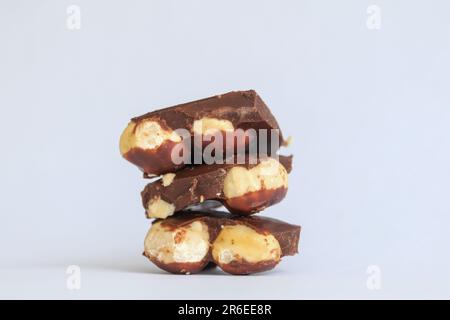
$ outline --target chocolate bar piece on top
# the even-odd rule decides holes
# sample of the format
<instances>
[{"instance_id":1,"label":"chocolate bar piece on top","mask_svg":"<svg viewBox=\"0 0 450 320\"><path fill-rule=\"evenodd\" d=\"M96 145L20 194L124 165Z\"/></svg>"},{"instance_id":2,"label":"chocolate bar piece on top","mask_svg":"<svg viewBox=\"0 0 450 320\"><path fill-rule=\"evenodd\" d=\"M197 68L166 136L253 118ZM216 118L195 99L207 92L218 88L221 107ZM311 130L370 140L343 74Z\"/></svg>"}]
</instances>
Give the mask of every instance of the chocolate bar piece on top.
<instances>
[{"instance_id":1,"label":"chocolate bar piece on top","mask_svg":"<svg viewBox=\"0 0 450 320\"><path fill-rule=\"evenodd\" d=\"M243 143L245 148L254 139L264 138L267 143L268 154L278 151L270 149L271 145L279 146L285 143L278 124L268 107L254 90L232 92L174 106L154 111L132 119L121 135L120 142L120 151L124 158L137 166L148 176L155 176L176 171L188 164L192 164L193 157L190 153L197 148L204 148L216 138L210 139L219 132L225 142L223 143L224 155L229 151L234 152ZM226 134L235 132L239 129L245 130L252 129L258 131L256 137L251 135L238 139L233 139L233 144L225 138ZM182 161L173 161L172 154L176 150L182 149L185 153ZM188 133L188 137L179 134L179 128ZM201 147L196 142L195 135L200 135ZM182 148L188 141L191 148ZM271 143L274 138L277 144ZM259 146L259 141L254 142Z\"/></svg>"}]
</instances>

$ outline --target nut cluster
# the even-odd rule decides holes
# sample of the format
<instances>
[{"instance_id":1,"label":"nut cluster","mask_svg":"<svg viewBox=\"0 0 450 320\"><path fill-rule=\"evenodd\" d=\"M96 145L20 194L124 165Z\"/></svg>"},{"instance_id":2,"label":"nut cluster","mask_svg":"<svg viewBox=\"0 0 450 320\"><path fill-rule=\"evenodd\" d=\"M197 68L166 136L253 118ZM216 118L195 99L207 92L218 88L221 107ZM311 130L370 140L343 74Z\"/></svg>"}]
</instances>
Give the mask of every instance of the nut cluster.
<instances>
[{"instance_id":1,"label":"nut cluster","mask_svg":"<svg viewBox=\"0 0 450 320\"><path fill-rule=\"evenodd\" d=\"M250 159L244 165L236 164L210 165L196 166L182 170L176 173L167 174L148 184L142 192L143 205L148 218L167 218L176 212L209 200L214 200L219 202L227 208L232 214L249 215L260 211L267 207L277 203L285 197L288 189L288 172L291 166L291 157L281 157L277 160L269 157L257 159L253 165L248 164Z\"/></svg>"},{"instance_id":2,"label":"nut cluster","mask_svg":"<svg viewBox=\"0 0 450 320\"><path fill-rule=\"evenodd\" d=\"M174 273L190 274L200 272L212 264L219 266L224 271L231 274L248 274L265 271L274 268L281 260L282 256L297 254L300 227L288 224L279 220L261 217L234 216L223 212L215 212L189 211L181 212L174 216L154 222L145 239L144 250L144 255L163 270Z\"/></svg>"},{"instance_id":3,"label":"nut cluster","mask_svg":"<svg viewBox=\"0 0 450 320\"><path fill-rule=\"evenodd\" d=\"M288 144L281 134L278 124L268 108L255 91L251 90L224 94L151 112L131 120L120 137L120 151L123 157L141 169L145 178L155 178L141 191L142 201L147 217L155 219L145 239L144 246L144 255L160 268L169 272L188 274L199 272L210 266L218 266L224 271L231 274L247 274L264 271L274 268L284 256L297 254L300 227L277 220L252 215L281 201L286 195L288 188L288 175L292 167L292 157L278 156L277 152L280 146ZM194 165L190 162L198 149L210 149L218 141L220 148L214 149L214 156L220 155L219 161L212 163L205 159ZM265 135L240 135L241 130L261 130ZM229 213L217 211L218 206L225 206ZM258 149L251 148L250 143L258 143ZM174 155L179 156L181 161L174 161ZM265 133L272 129L270 136ZM269 151L261 155L261 150Z\"/></svg>"}]
</instances>

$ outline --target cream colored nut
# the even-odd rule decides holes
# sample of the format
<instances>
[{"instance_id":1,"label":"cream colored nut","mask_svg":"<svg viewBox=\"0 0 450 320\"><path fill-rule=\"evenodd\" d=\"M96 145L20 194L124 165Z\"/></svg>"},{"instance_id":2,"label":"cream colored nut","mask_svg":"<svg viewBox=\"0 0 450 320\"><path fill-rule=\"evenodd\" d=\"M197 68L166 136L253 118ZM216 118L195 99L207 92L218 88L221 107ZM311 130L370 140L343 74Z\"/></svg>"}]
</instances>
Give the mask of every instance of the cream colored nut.
<instances>
[{"instance_id":1,"label":"cream colored nut","mask_svg":"<svg viewBox=\"0 0 450 320\"><path fill-rule=\"evenodd\" d=\"M262 234L247 226L243 225L229 225L223 227L212 246L212 255L214 260L219 264L228 264L234 261L241 262L255 263L268 261L277 262L281 259L281 248L277 239L272 234Z\"/></svg>"},{"instance_id":2,"label":"cream colored nut","mask_svg":"<svg viewBox=\"0 0 450 320\"><path fill-rule=\"evenodd\" d=\"M165 227L161 221L153 224L145 239L144 246L145 254L151 258L155 259L164 264L175 263L193 263L202 261L208 253L210 245L209 242L209 234L207 225L199 221L195 221L185 226L174 229Z\"/></svg>"},{"instance_id":3,"label":"cream colored nut","mask_svg":"<svg viewBox=\"0 0 450 320\"><path fill-rule=\"evenodd\" d=\"M208 118L206 117L199 120L195 120L193 124L193 132L196 134L201 134L205 135L207 134L211 134L211 135L218 131L221 131L230 132L234 131L234 127L232 123L230 121L213 118Z\"/></svg>"},{"instance_id":4,"label":"cream colored nut","mask_svg":"<svg viewBox=\"0 0 450 320\"><path fill-rule=\"evenodd\" d=\"M267 190L271 189L286 188L288 187L288 174L285 168L276 160L272 158L269 158L262 161L256 166L250 169L240 166L234 167L230 170L228 172L224 180L224 185L223 190L224 194L227 199L242 196L247 193L259 191L263 189Z\"/></svg>"},{"instance_id":5,"label":"cream colored nut","mask_svg":"<svg viewBox=\"0 0 450 320\"><path fill-rule=\"evenodd\" d=\"M159 197L154 197L156 198L151 199L148 205L147 210L147 214L149 218L157 218L164 219L173 214L175 210L175 206L174 205L163 200Z\"/></svg>"},{"instance_id":6,"label":"cream colored nut","mask_svg":"<svg viewBox=\"0 0 450 320\"><path fill-rule=\"evenodd\" d=\"M166 187L170 185L173 181L176 175L177 174L171 173L167 173L162 176L162 183L164 187Z\"/></svg>"},{"instance_id":7,"label":"cream colored nut","mask_svg":"<svg viewBox=\"0 0 450 320\"><path fill-rule=\"evenodd\" d=\"M131 149L137 147L146 150L156 149L166 141L181 142L181 137L176 132L163 129L157 121L149 120L144 120L137 123L133 121L130 122L123 132L120 139L120 148L121 154L125 154Z\"/></svg>"}]
</instances>

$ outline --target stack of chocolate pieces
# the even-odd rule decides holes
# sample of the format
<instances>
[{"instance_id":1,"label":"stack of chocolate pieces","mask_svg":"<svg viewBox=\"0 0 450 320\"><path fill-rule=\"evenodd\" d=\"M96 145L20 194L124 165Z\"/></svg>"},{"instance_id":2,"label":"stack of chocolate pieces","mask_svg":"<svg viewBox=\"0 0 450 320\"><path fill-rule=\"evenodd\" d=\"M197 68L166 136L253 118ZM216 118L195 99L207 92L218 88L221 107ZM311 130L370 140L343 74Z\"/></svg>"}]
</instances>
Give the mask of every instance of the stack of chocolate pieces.
<instances>
[{"instance_id":1,"label":"stack of chocolate pieces","mask_svg":"<svg viewBox=\"0 0 450 320\"><path fill-rule=\"evenodd\" d=\"M145 239L144 246L144 255L160 268L173 273L192 274L216 265L226 272L233 274L248 274L265 271L274 268L284 256L297 254L301 227L275 219L252 215L281 201L286 195L288 187L288 175L292 167L292 156L282 156L278 154L280 147L287 145L276 120L266 105L254 90L227 93L151 112L132 119L122 134L120 141L120 150L123 157L140 168L146 179L152 179L141 193L147 218L155 218ZM222 205L229 211L221 210Z\"/></svg>"}]
</instances>

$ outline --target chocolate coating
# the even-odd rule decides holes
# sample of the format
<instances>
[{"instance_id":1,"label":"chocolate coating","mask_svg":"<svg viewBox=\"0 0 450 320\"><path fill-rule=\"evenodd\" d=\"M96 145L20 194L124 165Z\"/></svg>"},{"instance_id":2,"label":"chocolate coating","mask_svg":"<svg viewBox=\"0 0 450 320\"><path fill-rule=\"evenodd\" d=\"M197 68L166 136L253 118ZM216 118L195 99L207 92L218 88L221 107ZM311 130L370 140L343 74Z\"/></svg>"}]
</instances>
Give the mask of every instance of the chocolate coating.
<instances>
[{"instance_id":1,"label":"chocolate coating","mask_svg":"<svg viewBox=\"0 0 450 320\"><path fill-rule=\"evenodd\" d=\"M282 249L283 256L288 255L293 255L298 253L298 246L300 231L300 226L290 224L274 218L259 216L242 216L220 211L212 210L195 211L193 210L178 211L174 216L164 219L155 219L152 223L161 221L161 225L170 229L175 229L189 224L195 221L200 221L206 224L210 233L210 240L213 241L217 236L222 226L227 225L243 224L250 227L259 233L264 234L268 232L272 234L279 242Z\"/></svg>"},{"instance_id":2,"label":"chocolate coating","mask_svg":"<svg viewBox=\"0 0 450 320\"><path fill-rule=\"evenodd\" d=\"M235 91L158 110L130 119L137 125L144 121L156 121L164 130L173 131L180 129L187 129L191 134L191 147L190 154L186 159L191 159L190 163L175 164L170 157L172 150L177 144L169 141L164 143L154 150L147 150L139 147L133 148L124 153L123 157L140 168L146 175L153 176L176 171L193 162L192 158L195 151L205 147L211 142L203 141L200 147L195 144L193 125L196 120L207 118L229 121L233 126L234 130L239 129L257 129L268 129L266 152L270 155L278 150L270 150L271 142L270 129L278 130L278 142L280 146L285 143L277 121L265 103L254 90ZM248 137L243 141L234 139L235 143L232 153L237 153L237 144L244 144L246 149L250 141ZM223 136L224 157L227 149L231 149ZM225 132L221 131L224 137Z\"/></svg>"},{"instance_id":3,"label":"chocolate coating","mask_svg":"<svg viewBox=\"0 0 450 320\"><path fill-rule=\"evenodd\" d=\"M236 275L246 275L255 273L268 271L272 269L277 265L278 265L279 261L266 261L255 263L250 263L246 261L233 261L229 263L220 266L222 270L228 273Z\"/></svg>"},{"instance_id":4,"label":"chocolate coating","mask_svg":"<svg viewBox=\"0 0 450 320\"><path fill-rule=\"evenodd\" d=\"M198 204L206 200L217 200L227 207L230 212L245 215L253 214L279 202L284 198L287 192L287 188L283 187L275 189L264 189L254 192L250 192L237 197L227 199L224 194L224 183L226 175L233 167L242 166L248 169L258 165L262 159L258 159L257 164L249 164L248 158L246 164L217 164L188 167L178 172L170 185L164 186L161 179L155 181L148 184L141 193L143 207L147 209L151 200L158 197L167 202L175 206L175 212L185 209L190 206ZM289 174L292 168L292 156L279 156L279 161Z\"/></svg>"},{"instance_id":5,"label":"chocolate coating","mask_svg":"<svg viewBox=\"0 0 450 320\"><path fill-rule=\"evenodd\" d=\"M168 142L164 142L161 146L154 150L144 150L140 148L134 148L130 149L127 153L122 156L126 159L141 169L144 173L144 177L149 178L147 177L156 176L168 172L172 171L176 171L184 167L184 164L176 164L172 162L171 157L171 152L173 148L178 144L169 140Z\"/></svg>"},{"instance_id":6,"label":"chocolate coating","mask_svg":"<svg viewBox=\"0 0 450 320\"><path fill-rule=\"evenodd\" d=\"M279 188L275 189L270 189L268 190L264 189L259 191L246 193L245 195L228 199L224 199L223 202L224 206L231 212L237 214L246 215L256 213L263 210L268 207L273 205L281 201L285 196L287 192L287 188Z\"/></svg>"},{"instance_id":7,"label":"chocolate coating","mask_svg":"<svg viewBox=\"0 0 450 320\"><path fill-rule=\"evenodd\" d=\"M179 228L190 224L196 221L199 221L207 225L211 244L215 241L223 226L232 225L243 225L248 227L263 235L272 234L280 245L281 251L281 257L294 255L298 253L298 249L301 227L284 222L280 220L266 217L254 216L240 216L218 211L195 211L186 210L177 213L173 216L163 220L155 220L155 222L161 221L161 225L170 230L175 230ZM231 263L219 265L224 271L233 274L248 274L270 270L280 262L271 260L254 263L245 261L231 261ZM203 260L197 263L179 264L164 264L156 260L149 257L152 262L162 269L172 273L193 273L202 271L210 264L216 264L210 251Z\"/></svg>"},{"instance_id":8,"label":"chocolate coating","mask_svg":"<svg viewBox=\"0 0 450 320\"><path fill-rule=\"evenodd\" d=\"M181 128L192 130L193 122L202 118L214 118L231 121L235 129L241 128L245 130L249 128L258 129L276 129L280 130L278 123L267 106L257 93L252 89L247 91L234 91L166 108L154 111L132 119L136 124L144 120L153 119L159 121L165 129L175 130ZM281 145L284 141L280 131L280 143Z\"/></svg>"}]
</instances>

